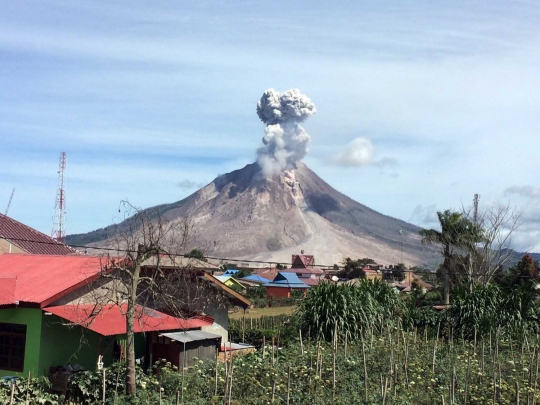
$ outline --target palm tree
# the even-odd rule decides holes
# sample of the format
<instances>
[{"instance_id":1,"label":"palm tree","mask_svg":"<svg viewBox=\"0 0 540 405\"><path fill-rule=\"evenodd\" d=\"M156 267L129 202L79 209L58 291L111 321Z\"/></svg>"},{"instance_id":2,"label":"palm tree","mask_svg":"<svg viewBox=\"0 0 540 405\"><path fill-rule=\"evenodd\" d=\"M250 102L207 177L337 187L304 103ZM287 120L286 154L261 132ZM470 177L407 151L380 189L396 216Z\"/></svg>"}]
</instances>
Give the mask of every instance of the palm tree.
<instances>
[{"instance_id":1,"label":"palm tree","mask_svg":"<svg viewBox=\"0 0 540 405\"><path fill-rule=\"evenodd\" d=\"M446 210L443 212L437 212L438 219L440 224L441 230L431 229L424 229L419 232L422 237L422 243L427 244L438 244L443 246L442 254L444 259L442 267L444 286L444 303L448 305L450 292L449 273L455 257L454 248L465 250L469 250L472 241L477 240L476 236L471 239L471 235L478 235L478 227L471 221L464 217L462 213Z\"/></svg>"}]
</instances>

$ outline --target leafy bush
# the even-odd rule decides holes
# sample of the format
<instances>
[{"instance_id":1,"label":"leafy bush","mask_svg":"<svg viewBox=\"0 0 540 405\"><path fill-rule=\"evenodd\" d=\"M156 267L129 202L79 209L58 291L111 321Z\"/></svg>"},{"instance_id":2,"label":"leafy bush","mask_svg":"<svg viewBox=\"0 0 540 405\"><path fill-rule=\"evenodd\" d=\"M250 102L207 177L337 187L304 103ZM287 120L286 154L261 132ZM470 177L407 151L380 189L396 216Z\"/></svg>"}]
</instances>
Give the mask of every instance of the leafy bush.
<instances>
[{"instance_id":1,"label":"leafy bush","mask_svg":"<svg viewBox=\"0 0 540 405\"><path fill-rule=\"evenodd\" d=\"M68 393L70 400L79 404L91 405L99 403L102 399L103 391L103 371L83 371L75 374L70 378L68 388ZM105 370L105 380L107 395L112 402L115 397L122 397L125 391L125 362L114 364ZM152 376L147 375L140 367L136 367L136 385L138 390L146 390L159 384L158 380Z\"/></svg>"},{"instance_id":2,"label":"leafy bush","mask_svg":"<svg viewBox=\"0 0 540 405\"><path fill-rule=\"evenodd\" d=\"M385 283L379 280L371 280L361 279L358 285L323 282L308 291L306 297L300 304L298 310L299 320L303 330L310 336L327 340L332 340L336 326L340 335L345 334L352 338L357 337L362 330L371 328L380 329L385 325L399 321L405 310L404 302L395 291Z\"/></svg>"},{"instance_id":3,"label":"leafy bush","mask_svg":"<svg viewBox=\"0 0 540 405\"><path fill-rule=\"evenodd\" d=\"M522 334L527 330L536 330L538 309L535 293L525 288L518 288L511 292L506 292L493 283L488 285L475 285L471 291L461 288L456 291L449 312L449 316L456 332L470 339L476 332L477 336L486 336L498 329L508 333Z\"/></svg>"},{"instance_id":4,"label":"leafy bush","mask_svg":"<svg viewBox=\"0 0 540 405\"><path fill-rule=\"evenodd\" d=\"M28 405L61 405L64 396L48 392L51 386L50 380L46 377L39 377L37 378L31 378L29 383L27 379L20 379L13 382L15 386L14 393L14 405L25 404L28 397ZM11 383L5 380L0 380L0 403L7 404L10 402L11 390Z\"/></svg>"}]
</instances>

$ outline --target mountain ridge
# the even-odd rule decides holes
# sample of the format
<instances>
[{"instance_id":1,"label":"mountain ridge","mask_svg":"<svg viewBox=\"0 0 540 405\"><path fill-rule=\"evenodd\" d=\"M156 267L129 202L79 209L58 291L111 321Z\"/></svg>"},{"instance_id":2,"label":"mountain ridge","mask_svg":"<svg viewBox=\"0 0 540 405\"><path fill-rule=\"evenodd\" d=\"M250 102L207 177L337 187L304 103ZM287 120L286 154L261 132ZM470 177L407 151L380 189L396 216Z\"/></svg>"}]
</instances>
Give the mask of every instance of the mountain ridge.
<instances>
[{"instance_id":1,"label":"mountain ridge","mask_svg":"<svg viewBox=\"0 0 540 405\"><path fill-rule=\"evenodd\" d=\"M295 169L286 171L276 176L264 177L257 163L248 164L243 168L221 175L205 186L179 201L168 204L161 204L150 208L169 220L176 221L189 216L193 222L195 231L193 246L203 248L208 255L275 262L289 262L291 254L298 253L302 250L315 255L317 263L328 265L341 262L344 257L370 257L384 264L403 262L409 265L432 266L441 261L437 247L422 245L418 232L421 228L399 219L382 214L356 201L333 188L300 161ZM67 243L99 246L118 229L119 223L84 234L68 235Z\"/></svg>"}]
</instances>

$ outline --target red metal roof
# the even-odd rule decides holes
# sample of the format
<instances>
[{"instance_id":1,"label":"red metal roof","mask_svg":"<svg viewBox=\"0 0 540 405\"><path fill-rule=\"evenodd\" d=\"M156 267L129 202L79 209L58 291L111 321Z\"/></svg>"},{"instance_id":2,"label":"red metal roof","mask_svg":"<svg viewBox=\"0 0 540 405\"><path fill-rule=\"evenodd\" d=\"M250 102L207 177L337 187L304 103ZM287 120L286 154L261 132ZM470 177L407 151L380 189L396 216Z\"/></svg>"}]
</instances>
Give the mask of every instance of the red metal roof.
<instances>
[{"instance_id":1,"label":"red metal roof","mask_svg":"<svg viewBox=\"0 0 540 405\"><path fill-rule=\"evenodd\" d=\"M88 283L99 276L102 269L102 258L90 256L75 255L71 256L36 255L22 254L5 254L0 256L0 305L15 304L15 302L37 304L43 307L73 290Z\"/></svg>"},{"instance_id":2,"label":"red metal roof","mask_svg":"<svg viewBox=\"0 0 540 405\"><path fill-rule=\"evenodd\" d=\"M307 255L302 254L298 255L292 255L291 266L291 268L305 268L313 266L314 262L314 256L312 255Z\"/></svg>"},{"instance_id":3,"label":"red metal roof","mask_svg":"<svg viewBox=\"0 0 540 405\"><path fill-rule=\"evenodd\" d=\"M7 216L0 214L0 237L7 240L12 244L17 246L24 251L31 254L69 255L77 254L76 250L59 242L48 236Z\"/></svg>"},{"instance_id":4,"label":"red metal roof","mask_svg":"<svg viewBox=\"0 0 540 405\"><path fill-rule=\"evenodd\" d=\"M126 333L126 320L125 316L127 304L116 305L112 304L98 307L92 304L84 305L68 305L43 308L45 312L49 312L62 318L72 323L80 325L97 333L104 336L119 335ZM134 329L136 333L142 332L176 330L196 329L206 326L210 326L213 322L213 318L207 317L202 318L198 317L186 319L175 318L161 312L140 306L136 306Z\"/></svg>"},{"instance_id":5,"label":"red metal roof","mask_svg":"<svg viewBox=\"0 0 540 405\"><path fill-rule=\"evenodd\" d=\"M15 300L14 295L16 280L14 277L7 277L5 278L0 278L0 305L6 305L13 304Z\"/></svg>"}]
</instances>

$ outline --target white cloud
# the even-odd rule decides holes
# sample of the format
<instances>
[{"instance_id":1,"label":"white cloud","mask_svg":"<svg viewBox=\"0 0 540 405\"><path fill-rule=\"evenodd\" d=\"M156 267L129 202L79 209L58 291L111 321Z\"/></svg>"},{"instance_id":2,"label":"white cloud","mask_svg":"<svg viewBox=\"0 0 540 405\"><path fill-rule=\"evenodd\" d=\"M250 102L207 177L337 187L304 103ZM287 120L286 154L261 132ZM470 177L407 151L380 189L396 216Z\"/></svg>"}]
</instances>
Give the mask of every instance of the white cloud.
<instances>
[{"instance_id":1,"label":"white cloud","mask_svg":"<svg viewBox=\"0 0 540 405\"><path fill-rule=\"evenodd\" d=\"M346 167L358 167L372 164L374 159L374 148L372 143L368 138L362 137L358 137L349 143L344 151L332 159L335 164Z\"/></svg>"}]
</instances>

